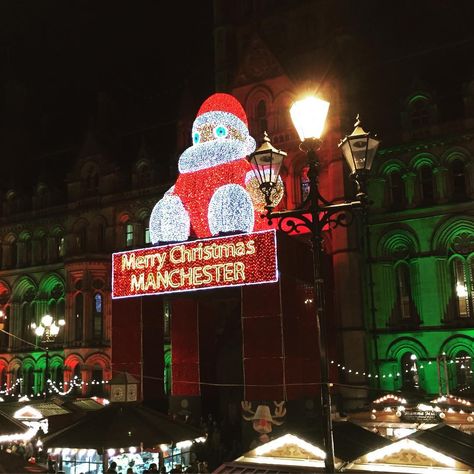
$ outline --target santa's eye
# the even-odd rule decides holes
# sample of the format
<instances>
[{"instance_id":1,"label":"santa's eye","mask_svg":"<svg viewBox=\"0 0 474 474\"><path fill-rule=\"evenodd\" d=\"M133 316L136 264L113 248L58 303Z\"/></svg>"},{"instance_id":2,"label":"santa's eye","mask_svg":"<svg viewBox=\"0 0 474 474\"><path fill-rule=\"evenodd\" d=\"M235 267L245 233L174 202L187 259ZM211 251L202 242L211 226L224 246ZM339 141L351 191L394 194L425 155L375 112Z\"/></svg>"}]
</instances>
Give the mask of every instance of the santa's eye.
<instances>
[{"instance_id":1,"label":"santa's eye","mask_svg":"<svg viewBox=\"0 0 474 474\"><path fill-rule=\"evenodd\" d=\"M214 129L214 134L216 138L224 138L228 135L228 131L226 127L222 126L219 126Z\"/></svg>"},{"instance_id":2,"label":"santa's eye","mask_svg":"<svg viewBox=\"0 0 474 474\"><path fill-rule=\"evenodd\" d=\"M192 137L193 141L193 144L196 144L200 142L200 137L201 137L199 132L194 132Z\"/></svg>"}]
</instances>

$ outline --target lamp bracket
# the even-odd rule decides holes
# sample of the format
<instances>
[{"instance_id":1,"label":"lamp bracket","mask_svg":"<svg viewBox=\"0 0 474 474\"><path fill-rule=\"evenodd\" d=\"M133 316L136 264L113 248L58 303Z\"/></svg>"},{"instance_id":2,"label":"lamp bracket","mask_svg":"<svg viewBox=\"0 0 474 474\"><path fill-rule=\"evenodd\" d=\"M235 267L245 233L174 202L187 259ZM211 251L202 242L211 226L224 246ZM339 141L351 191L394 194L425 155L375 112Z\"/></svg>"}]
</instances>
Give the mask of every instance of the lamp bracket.
<instances>
[{"instance_id":1,"label":"lamp bracket","mask_svg":"<svg viewBox=\"0 0 474 474\"><path fill-rule=\"evenodd\" d=\"M267 207L267 212L265 215L270 225L274 219L279 219L277 226L279 230L285 233L300 233L304 230L312 232L316 235L320 236L324 228L328 226L332 229L340 226L347 227L352 223L354 217L355 211L364 208L364 202L359 200L342 203L330 204L308 208L304 207L293 210L273 211L271 207Z\"/></svg>"}]
</instances>

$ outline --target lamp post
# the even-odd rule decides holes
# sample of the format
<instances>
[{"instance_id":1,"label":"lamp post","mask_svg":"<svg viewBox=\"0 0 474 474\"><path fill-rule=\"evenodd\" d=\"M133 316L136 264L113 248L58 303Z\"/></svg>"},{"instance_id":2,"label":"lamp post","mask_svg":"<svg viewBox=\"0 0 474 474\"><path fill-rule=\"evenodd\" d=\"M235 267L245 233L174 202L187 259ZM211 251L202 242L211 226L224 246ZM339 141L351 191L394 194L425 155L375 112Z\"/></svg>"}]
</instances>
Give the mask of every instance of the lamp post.
<instances>
[{"instance_id":1,"label":"lamp post","mask_svg":"<svg viewBox=\"0 0 474 474\"><path fill-rule=\"evenodd\" d=\"M290 110L291 117L301 140L300 149L306 153L309 183L309 194L300 208L292 210L275 211L272 197L278 186L279 172L286 153L280 151L271 146L269 138L265 136L263 145L249 157L260 189L265 198L266 217L270 222L274 219L278 219L278 229L286 233L297 232L304 229L310 232L313 260L313 287L315 302L315 314L320 355L321 389L321 404L325 453L325 472L334 472L334 455L328 358L327 351L325 303L324 298L324 279L322 273L322 250L323 228L328 225L333 228L339 225L348 226L351 221L346 219L346 213L363 207L367 204L366 179L378 147L379 141L372 137L362 129L358 116L354 131L340 142L339 146L349 166L351 174L357 185L356 200L342 203L329 202L321 194L319 188L319 162L317 153L321 145L321 137L330 103L315 97L309 97L294 103Z\"/></svg>"},{"instance_id":2,"label":"lamp post","mask_svg":"<svg viewBox=\"0 0 474 474\"><path fill-rule=\"evenodd\" d=\"M45 344L45 369L43 382L44 398L47 398L47 382L49 378L49 348L48 344L54 342L59 332L61 327L65 325L65 319L60 319L56 322L51 315L46 314L41 319L39 325L32 323L31 327L36 336L40 337L43 344Z\"/></svg>"}]
</instances>

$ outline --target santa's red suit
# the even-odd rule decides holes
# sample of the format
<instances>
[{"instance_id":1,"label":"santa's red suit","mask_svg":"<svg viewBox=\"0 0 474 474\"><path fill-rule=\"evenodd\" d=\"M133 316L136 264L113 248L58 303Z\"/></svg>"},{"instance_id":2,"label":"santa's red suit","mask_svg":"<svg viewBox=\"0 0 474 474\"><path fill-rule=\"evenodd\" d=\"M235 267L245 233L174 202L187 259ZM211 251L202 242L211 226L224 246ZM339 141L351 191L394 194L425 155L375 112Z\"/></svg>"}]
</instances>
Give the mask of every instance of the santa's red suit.
<instances>
[{"instance_id":1,"label":"santa's red suit","mask_svg":"<svg viewBox=\"0 0 474 474\"><path fill-rule=\"evenodd\" d=\"M265 223L260 217L246 188L246 184L252 172L250 165L245 157L255 150L255 141L249 134L246 114L239 102L229 94L217 93L208 98L201 106L194 122L192 131L193 145L183 152L178 163L180 173L175 184L154 207L150 219L150 229L152 243L182 241L192 237L202 238L230 232L250 232L264 227Z\"/></svg>"}]
</instances>

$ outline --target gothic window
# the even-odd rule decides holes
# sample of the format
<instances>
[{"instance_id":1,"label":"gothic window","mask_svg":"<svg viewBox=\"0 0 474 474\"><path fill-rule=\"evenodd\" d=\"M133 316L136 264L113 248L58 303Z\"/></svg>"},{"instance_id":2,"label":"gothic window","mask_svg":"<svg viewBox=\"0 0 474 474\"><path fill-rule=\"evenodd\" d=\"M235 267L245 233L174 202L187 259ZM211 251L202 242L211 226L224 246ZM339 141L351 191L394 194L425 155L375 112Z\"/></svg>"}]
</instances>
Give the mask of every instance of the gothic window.
<instances>
[{"instance_id":1,"label":"gothic window","mask_svg":"<svg viewBox=\"0 0 474 474\"><path fill-rule=\"evenodd\" d=\"M466 351L463 350L458 352L454 358L455 362L455 387L459 392L471 388L472 383L473 379L472 363L472 359Z\"/></svg>"},{"instance_id":2,"label":"gothic window","mask_svg":"<svg viewBox=\"0 0 474 474\"><path fill-rule=\"evenodd\" d=\"M400 370L402 381L402 389L409 390L419 389L419 378L417 360L417 356L411 352L407 352L402 355L401 362Z\"/></svg>"},{"instance_id":3,"label":"gothic window","mask_svg":"<svg viewBox=\"0 0 474 474\"><path fill-rule=\"evenodd\" d=\"M92 370L91 378L91 382L89 385L89 392L91 396L101 396L104 394L103 385L102 380L103 382L103 370L101 366L95 365Z\"/></svg>"},{"instance_id":4,"label":"gothic window","mask_svg":"<svg viewBox=\"0 0 474 474\"><path fill-rule=\"evenodd\" d=\"M124 225L124 242L126 247L132 247L134 243L134 227L132 223L127 221Z\"/></svg>"},{"instance_id":5,"label":"gothic window","mask_svg":"<svg viewBox=\"0 0 474 474\"><path fill-rule=\"evenodd\" d=\"M473 312L473 300L474 296L473 279L473 259L466 259L460 256L455 256L451 261L452 288L455 304L455 316L461 319L472 318Z\"/></svg>"},{"instance_id":6,"label":"gothic window","mask_svg":"<svg viewBox=\"0 0 474 474\"><path fill-rule=\"evenodd\" d=\"M418 170L417 178L418 178L419 193L420 199L421 204L428 205L433 203L434 194L433 181L433 175L432 168L427 165L422 165Z\"/></svg>"},{"instance_id":7,"label":"gothic window","mask_svg":"<svg viewBox=\"0 0 474 474\"><path fill-rule=\"evenodd\" d=\"M94 168L90 168L88 172L87 173L85 180L85 184L86 190L91 191L97 191L98 186L99 182L99 176L97 170Z\"/></svg>"},{"instance_id":8,"label":"gothic window","mask_svg":"<svg viewBox=\"0 0 474 474\"><path fill-rule=\"evenodd\" d=\"M170 337L171 323L171 305L169 301L170 300L165 300L163 304L163 335L166 339Z\"/></svg>"},{"instance_id":9,"label":"gothic window","mask_svg":"<svg viewBox=\"0 0 474 474\"><path fill-rule=\"evenodd\" d=\"M413 308L409 265L404 262L396 265L396 274L397 296L397 302L399 317L402 321L411 319L413 316L412 306Z\"/></svg>"},{"instance_id":10,"label":"gothic window","mask_svg":"<svg viewBox=\"0 0 474 474\"><path fill-rule=\"evenodd\" d=\"M151 242L150 232L149 223L147 223L144 228L144 243L146 244L150 244Z\"/></svg>"},{"instance_id":11,"label":"gothic window","mask_svg":"<svg viewBox=\"0 0 474 474\"><path fill-rule=\"evenodd\" d=\"M40 237L39 242L39 262L41 263L45 263L47 262L48 254L48 242L47 237L44 235Z\"/></svg>"},{"instance_id":12,"label":"gothic window","mask_svg":"<svg viewBox=\"0 0 474 474\"><path fill-rule=\"evenodd\" d=\"M256 126L258 137L261 137L265 131L268 131L267 114L267 109L266 104L264 100L260 100L257 105L256 110Z\"/></svg>"},{"instance_id":13,"label":"gothic window","mask_svg":"<svg viewBox=\"0 0 474 474\"><path fill-rule=\"evenodd\" d=\"M409 117L411 128L414 130L418 130L426 127L430 125L430 106L429 102L426 97L419 96L410 102L409 109Z\"/></svg>"},{"instance_id":14,"label":"gothic window","mask_svg":"<svg viewBox=\"0 0 474 474\"><path fill-rule=\"evenodd\" d=\"M58 365L59 366L54 366L51 370L50 377L54 385L55 386L60 390L62 390L62 385L64 382L64 372L63 367Z\"/></svg>"},{"instance_id":15,"label":"gothic window","mask_svg":"<svg viewBox=\"0 0 474 474\"><path fill-rule=\"evenodd\" d=\"M279 133L280 132L286 131L289 127L289 110L286 108L279 108L279 109L276 116L277 121L276 125L276 129Z\"/></svg>"},{"instance_id":16,"label":"gothic window","mask_svg":"<svg viewBox=\"0 0 474 474\"><path fill-rule=\"evenodd\" d=\"M450 174L452 186L452 196L454 200L458 201L466 199L467 195L466 186L466 180L465 167L464 162L460 159L454 159L450 164Z\"/></svg>"},{"instance_id":17,"label":"gothic window","mask_svg":"<svg viewBox=\"0 0 474 474\"><path fill-rule=\"evenodd\" d=\"M405 189L403 180L400 171L393 171L388 174L388 177L389 207L393 210L403 209L405 206Z\"/></svg>"},{"instance_id":18,"label":"gothic window","mask_svg":"<svg viewBox=\"0 0 474 474\"><path fill-rule=\"evenodd\" d=\"M27 367L29 368L25 368L23 378L24 376L23 387L23 394L29 396L33 394L34 382L34 372L32 367Z\"/></svg>"},{"instance_id":19,"label":"gothic window","mask_svg":"<svg viewBox=\"0 0 474 474\"><path fill-rule=\"evenodd\" d=\"M103 335L103 298L101 293L98 292L94 294L93 298L92 319L92 332L94 340L101 340Z\"/></svg>"},{"instance_id":20,"label":"gothic window","mask_svg":"<svg viewBox=\"0 0 474 474\"><path fill-rule=\"evenodd\" d=\"M87 229L85 225L83 225L83 226L76 230L76 250L79 252L84 252L87 248Z\"/></svg>"},{"instance_id":21,"label":"gothic window","mask_svg":"<svg viewBox=\"0 0 474 474\"><path fill-rule=\"evenodd\" d=\"M10 321L10 306L6 306L3 310L3 324L4 324L3 328L5 332L1 332L0 335L0 348L4 349L8 348L9 342L9 337L7 333L10 331L9 323Z\"/></svg>"},{"instance_id":22,"label":"gothic window","mask_svg":"<svg viewBox=\"0 0 474 474\"><path fill-rule=\"evenodd\" d=\"M24 247L23 264L26 265L30 265L32 261L32 240L30 236L27 237L24 242Z\"/></svg>"},{"instance_id":23,"label":"gothic window","mask_svg":"<svg viewBox=\"0 0 474 474\"><path fill-rule=\"evenodd\" d=\"M302 204L308 196L309 195L310 185L309 179L307 173L308 173L308 169L304 169L301 175L300 181L301 199Z\"/></svg>"},{"instance_id":24,"label":"gothic window","mask_svg":"<svg viewBox=\"0 0 474 474\"><path fill-rule=\"evenodd\" d=\"M65 256L65 240L64 236L60 235L59 235L57 236L56 237L56 241L57 257L60 258Z\"/></svg>"},{"instance_id":25,"label":"gothic window","mask_svg":"<svg viewBox=\"0 0 474 474\"><path fill-rule=\"evenodd\" d=\"M74 309L75 307L74 316L75 320L74 321L74 340L77 342L81 342L83 338L84 309L84 299L83 294L80 292L76 294L74 302Z\"/></svg>"},{"instance_id":26,"label":"gothic window","mask_svg":"<svg viewBox=\"0 0 474 474\"><path fill-rule=\"evenodd\" d=\"M75 395L80 395L82 390L81 391L82 384L81 386L82 378L82 373L81 366L79 363L74 366L73 375L71 383L73 383L74 387L73 392L74 390Z\"/></svg>"},{"instance_id":27,"label":"gothic window","mask_svg":"<svg viewBox=\"0 0 474 474\"><path fill-rule=\"evenodd\" d=\"M22 346L28 343L26 342L34 343L35 334L32 328L32 324L36 322L35 318L34 303L30 302L24 302L21 309L22 318L21 321L20 338L23 340L19 342Z\"/></svg>"},{"instance_id":28,"label":"gothic window","mask_svg":"<svg viewBox=\"0 0 474 474\"><path fill-rule=\"evenodd\" d=\"M56 301L53 299L48 302L48 314L49 314L55 318L56 316Z\"/></svg>"},{"instance_id":29,"label":"gothic window","mask_svg":"<svg viewBox=\"0 0 474 474\"><path fill-rule=\"evenodd\" d=\"M4 391L7 387L7 371L6 367L2 367L1 369L0 367L0 390Z\"/></svg>"}]
</instances>

